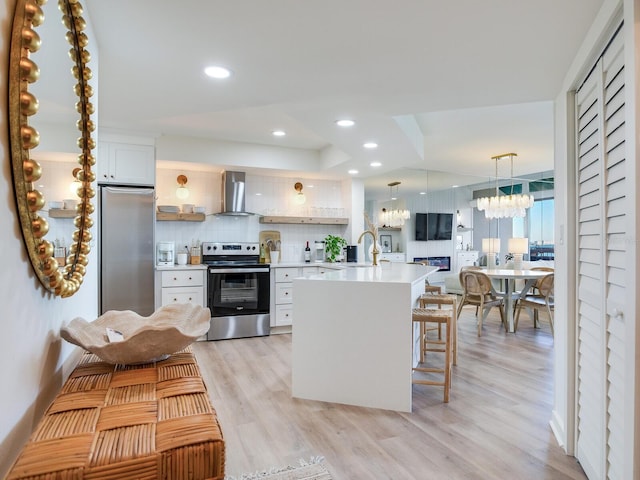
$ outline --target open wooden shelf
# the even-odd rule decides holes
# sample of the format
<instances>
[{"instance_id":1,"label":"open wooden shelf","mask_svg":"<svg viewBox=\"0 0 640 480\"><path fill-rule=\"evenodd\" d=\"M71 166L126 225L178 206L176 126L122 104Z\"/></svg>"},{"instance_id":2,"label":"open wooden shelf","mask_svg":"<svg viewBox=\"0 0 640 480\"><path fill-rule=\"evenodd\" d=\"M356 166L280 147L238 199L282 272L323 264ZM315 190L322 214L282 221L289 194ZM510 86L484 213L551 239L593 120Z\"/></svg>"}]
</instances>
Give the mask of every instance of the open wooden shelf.
<instances>
[{"instance_id":1,"label":"open wooden shelf","mask_svg":"<svg viewBox=\"0 0 640 480\"><path fill-rule=\"evenodd\" d=\"M50 208L48 212L48 216L51 218L74 218L78 215L75 209L64 209Z\"/></svg>"},{"instance_id":2,"label":"open wooden shelf","mask_svg":"<svg viewBox=\"0 0 640 480\"><path fill-rule=\"evenodd\" d=\"M378 231L400 231L402 230L401 227L379 227Z\"/></svg>"},{"instance_id":3,"label":"open wooden shelf","mask_svg":"<svg viewBox=\"0 0 640 480\"><path fill-rule=\"evenodd\" d=\"M156 212L156 221L184 221L201 222L205 220L205 213L174 213L160 212Z\"/></svg>"},{"instance_id":4,"label":"open wooden shelf","mask_svg":"<svg viewBox=\"0 0 640 480\"><path fill-rule=\"evenodd\" d=\"M262 216L260 219L260 223L265 224L303 224L344 225L348 224L349 220L348 218L338 217L305 217L283 216Z\"/></svg>"}]
</instances>

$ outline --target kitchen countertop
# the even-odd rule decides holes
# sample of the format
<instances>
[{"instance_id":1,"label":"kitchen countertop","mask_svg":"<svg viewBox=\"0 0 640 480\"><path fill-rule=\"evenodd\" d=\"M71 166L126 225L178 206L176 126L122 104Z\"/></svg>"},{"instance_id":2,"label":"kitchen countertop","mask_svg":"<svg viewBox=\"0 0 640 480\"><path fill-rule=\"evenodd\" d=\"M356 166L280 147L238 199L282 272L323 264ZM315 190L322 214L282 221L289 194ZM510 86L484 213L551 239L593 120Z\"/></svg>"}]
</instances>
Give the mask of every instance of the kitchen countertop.
<instances>
[{"instance_id":1,"label":"kitchen countertop","mask_svg":"<svg viewBox=\"0 0 640 480\"><path fill-rule=\"evenodd\" d=\"M167 266L163 265L156 265L155 268L158 271L182 270L186 270L190 269L197 270L206 270L209 265L203 264L193 265L189 264L183 265L176 265L178 264L172 266L168 265Z\"/></svg>"},{"instance_id":2,"label":"kitchen countertop","mask_svg":"<svg viewBox=\"0 0 640 480\"><path fill-rule=\"evenodd\" d=\"M309 274L299 277L301 278L326 281L339 281L407 283L412 283L423 278L437 271L437 267L427 267L422 265L399 263L385 263L375 266L369 263L352 263L348 262L324 263L315 263L294 262L290 263L280 263L270 265L273 268L321 266L326 270L321 274Z\"/></svg>"},{"instance_id":3,"label":"kitchen countertop","mask_svg":"<svg viewBox=\"0 0 640 480\"><path fill-rule=\"evenodd\" d=\"M346 268L350 266L364 266L366 263L344 262L309 262L309 263L301 261L297 262L281 262L275 263L270 263L271 268L301 267L312 267L316 266L320 267L333 269L337 270ZM370 266L372 264L366 264Z\"/></svg>"}]
</instances>

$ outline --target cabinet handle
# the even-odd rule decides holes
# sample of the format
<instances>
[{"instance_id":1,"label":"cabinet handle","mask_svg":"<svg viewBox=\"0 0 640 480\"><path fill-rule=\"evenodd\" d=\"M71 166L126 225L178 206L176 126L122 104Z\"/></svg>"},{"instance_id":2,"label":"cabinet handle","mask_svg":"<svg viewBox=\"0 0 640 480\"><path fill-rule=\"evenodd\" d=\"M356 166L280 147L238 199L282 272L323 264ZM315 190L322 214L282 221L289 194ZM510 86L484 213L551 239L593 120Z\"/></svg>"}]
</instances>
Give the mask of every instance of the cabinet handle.
<instances>
[{"instance_id":1,"label":"cabinet handle","mask_svg":"<svg viewBox=\"0 0 640 480\"><path fill-rule=\"evenodd\" d=\"M290 292L285 292L285 296L287 296L289 293Z\"/></svg>"},{"instance_id":2,"label":"cabinet handle","mask_svg":"<svg viewBox=\"0 0 640 480\"><path fill-rule=\"evenodd\" d=\"M172 279L175 281L177 281L177 278L175 277Z\"/></svg>"},{"instance_id":3,"label":"cabinet handle","mask_svg":"<svg viewBox=\"0 0 640 480\"><path fill-rule=\"evenodd\" d=\"M190 280L192 280L192 277L187 278Z\"/></svg>"},{"instance_id":4,"label":"cabinet handle","mask_svg":"<svg viewBox=\"0 0 640 480\"><path fill-rule=\"evenodd\" d=\"M115 178L114 175L110 175L111 178Z\"/></svg>"},{"instance_id":5,"label":"cabinet handle","mask_svg":"<svg viewBox=\"0 0 640 480\"><path fill-rule=\"evenodd\" d=\"M174 298L173 301L176 302L177 302L177 298Z\"/></svg>"}]
</instances>

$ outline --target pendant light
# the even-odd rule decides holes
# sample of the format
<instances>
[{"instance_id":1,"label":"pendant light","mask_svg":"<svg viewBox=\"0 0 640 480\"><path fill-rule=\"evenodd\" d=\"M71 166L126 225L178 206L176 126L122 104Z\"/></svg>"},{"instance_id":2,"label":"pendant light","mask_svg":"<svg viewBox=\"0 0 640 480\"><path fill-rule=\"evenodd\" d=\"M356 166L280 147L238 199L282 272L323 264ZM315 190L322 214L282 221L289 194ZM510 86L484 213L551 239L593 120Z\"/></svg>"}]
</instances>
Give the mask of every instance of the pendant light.
<instances>
[{"instance_id":1,"label":"pendant light","mask_svg":"<svg viewBox=\"0 0 640 480\"><path fill-rule=\"evenodd\" d=\"M517 194L513 194L513 159L518 155L515 153L506 153L492 157L495 162L496 195L492 197L483 197L478 199L477 204L478 210L483 211L484 210L486 218L501 218L524 217L526 214L526 209L533 206L534 200L533 195ZM498 178L498 160L509 157L511 166L511 188L509 195L499 195Z\"/></svg>"},{"instance_id":2,"label":"pendant light","mask_svg":"<svg viewBox=\"0 0 640 480\"><path fill-rule=\"evenodd\" d=\"M382 208L379 218L380 224L384 227L388 227L395 228L403 226L405 222L410 216L410 210L393 208L392 209ZM390 201L393 202L397 200L397 195L398 187L402 182L396 181L388 184L390 191ZM393 187L396 187L396 196L393 195Z\"/></svg>"}]
</instances>

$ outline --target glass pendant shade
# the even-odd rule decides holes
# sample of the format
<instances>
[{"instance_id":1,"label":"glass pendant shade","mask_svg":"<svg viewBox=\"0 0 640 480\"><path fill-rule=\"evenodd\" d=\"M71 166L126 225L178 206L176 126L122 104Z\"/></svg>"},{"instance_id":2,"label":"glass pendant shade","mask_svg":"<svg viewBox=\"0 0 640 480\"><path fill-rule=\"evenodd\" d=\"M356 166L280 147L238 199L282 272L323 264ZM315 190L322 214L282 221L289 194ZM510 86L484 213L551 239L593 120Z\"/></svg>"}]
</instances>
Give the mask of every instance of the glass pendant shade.
<instances>
[{"instance_id":1,"label":"glass pendant shade","mask_svg":"<svg viewBox=\"0 0 640 480\"><path fill-rule=\"evenodd\" d=\"M482 197L477 200L477 209L485 212L485 217L490 219L493 218L503 218L524 217L527 209L533 207L534 199L533 195L521 194L499 195L498 183L498 160L506 157L510 158L511 166L511 191L513 191L513 157L518 155L514 153L508 153L492 157L496 163L496 195L491 197Z\"/></svg>"}]
</instances>

